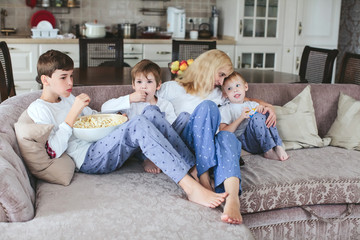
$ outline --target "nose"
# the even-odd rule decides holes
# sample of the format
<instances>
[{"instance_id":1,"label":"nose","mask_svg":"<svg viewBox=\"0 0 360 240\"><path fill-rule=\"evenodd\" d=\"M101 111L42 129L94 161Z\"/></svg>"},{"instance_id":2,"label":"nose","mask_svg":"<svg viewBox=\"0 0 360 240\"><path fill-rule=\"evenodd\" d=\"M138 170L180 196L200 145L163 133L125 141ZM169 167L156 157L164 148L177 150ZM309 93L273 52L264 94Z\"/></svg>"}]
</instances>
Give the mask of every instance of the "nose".
<instances>
[{"instance_id":1,"label":"nose","mask_svg":"<svg viewBox=\"0 0 360 240\"><path fill-rule=\"evenodd\" d=\"M73 84L73 77L68 77L68 81L67 81L69 86L72 86Z\"/></svg>"}]
</instances>

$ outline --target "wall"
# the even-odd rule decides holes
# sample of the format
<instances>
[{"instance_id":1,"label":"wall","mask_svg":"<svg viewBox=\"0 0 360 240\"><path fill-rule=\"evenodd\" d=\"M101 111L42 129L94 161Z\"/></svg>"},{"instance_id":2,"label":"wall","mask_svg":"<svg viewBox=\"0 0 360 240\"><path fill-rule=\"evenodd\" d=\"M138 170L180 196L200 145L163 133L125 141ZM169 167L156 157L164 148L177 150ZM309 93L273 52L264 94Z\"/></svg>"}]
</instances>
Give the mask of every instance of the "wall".
<instances>
[{"instance_id":1,"label":"wall","mask_svg":"<svg viewBox=\"0 0 360 240\"><path fill-rule=\"evenodd\" d=\"M347 0L342 2L339 35L338 46L339 54L337 58L337 73L341 72L340 71L340 66L345 52L349 52L356 53L360 54L360 0Z\"/></svg>"},{"instance_id":2,"label":"wall","mask_svg":"<svg viewBox=\"0 0 360 240\"><path fill-rule=\"evenodd\" d=\"M53 14L57 20L64 19L71 19L73 25L95 20L108 26L113 26L119 23L123 23L127 22L132 23L138 23L141 21L141 26L160 26L166 30L166 16L145 16L138 10L141 8L166 8L169 6L180 6L186 8L186 17L210 17L211 13L211 6L216 4L216 0L173 0L165 2L159 1L127 0L79 0L80 4L80 8L71 9L69 14ZM26 0L0 0L0 8L3 8L7 10L8 14L5 21L6 27L16 27L19 34L30 34L30 19L35 12L44 8L36 7L32 9L25 4ZM59 9L49 8L50 11L64 11L67 9Z\"/></svg>"}]
</instances>

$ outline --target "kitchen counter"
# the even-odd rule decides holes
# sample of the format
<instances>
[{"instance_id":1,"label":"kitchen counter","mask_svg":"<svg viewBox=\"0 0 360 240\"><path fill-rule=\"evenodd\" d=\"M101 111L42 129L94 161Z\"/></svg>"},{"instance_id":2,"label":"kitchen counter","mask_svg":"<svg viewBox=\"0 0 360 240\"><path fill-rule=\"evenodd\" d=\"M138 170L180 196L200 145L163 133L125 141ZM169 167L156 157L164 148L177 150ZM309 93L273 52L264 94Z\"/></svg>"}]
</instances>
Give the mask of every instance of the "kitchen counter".
<instances>
[{"instance_id":1,"label":"kitchen counter","mask_svg":"<svg viewBox=\"0 0 360 240\"><path fill-rule=\"evenodd\" d=\"M0 36L0 41L5 41L9 44L73 44L77 44L78 43L78 39L67 39L45 38L47 39L38 38L34 39L29 36L18 36L14 35L16 36ZM140 39L124 39L124 43L127 44L170 44L172 43L172 39L142 39L138 38ZM234 39L228 38L230 39L225 38L223 39L217 39L217 44L222 45L235 45L236 41ZM212 39L200 39L198 40L205 41L212 41ZM191 40L189 39L184 39L187 40Z\"/></svg>"}]
</instances>

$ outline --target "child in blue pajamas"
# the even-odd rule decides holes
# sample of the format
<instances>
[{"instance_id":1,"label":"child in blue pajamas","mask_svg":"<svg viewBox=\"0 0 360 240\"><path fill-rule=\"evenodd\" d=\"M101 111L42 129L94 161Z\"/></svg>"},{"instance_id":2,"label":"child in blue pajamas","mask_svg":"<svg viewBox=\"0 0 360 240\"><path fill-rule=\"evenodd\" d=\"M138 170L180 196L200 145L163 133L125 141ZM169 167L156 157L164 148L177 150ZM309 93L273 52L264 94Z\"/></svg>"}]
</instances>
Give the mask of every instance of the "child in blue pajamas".
<instances>
[{"instance_id":1,"label":"child in blue pajamas","mask_svg":"<svg viewBox=\"0 0 360 240\"><path fill-rule=\"evenodd\" d=\"M108 100L101 106L101 111L105 113L115 113L120 112L124 113L131 119L139 115L144 114L144 110L150 106L156 107L157 110L163 114L156 117L158 118L152 117L153 122L161 121L160 127L165 124L170 131L170 123L174 129L183 129L182 125L185 121L176 120L177 118L171 103L167 100L156 96L156 90L159 90L161 86L161 68L155 63L149 60L145 59L137 63L131 70L132 86L135 91L131 94ZM159 173L161 172L160 168L145 156L139 152L135 154L136 158L143 161L143 166L146 172L155 173ZM185 152L189 152L188 148L183 144L181 144L181 149L176 149L179 153L182 148ZM197 172L191 173L197 178L196 173ZM183 113L180 115L188 115L187 113ZM195 163L195 158L193 158L193 163ZM164 121L164 117L168 122ZM196 171L196 167L192 169Z\"/></svg>"},{"instance_id":2,"label":"child in blue pajamas","mask_svg":"<svg viewBox=\"0 0 360 240\"><path fill-rule=\"evenodd\" d=\"M71 94L73 85L73 62L70 57L56 50L50 50L39 57L37 66L39 79L44 87L41 96L28 107L28 115L38 124L53 124L54 128L50 134L45 149L54 157L59 157L65 152L73 159L78 171L91 174L96 173L106 173L117 170L135 151L141 150L150 159L166 174L182 188L188 196L189 200L205 206L215 208L223 202L227 194L216 194L203 187L187 173L194 164L194 159L190 151L187 151L185 145L175 131L164 123L165 119L161 118L162 115L156 107L146 108L143 115L135 117L120 126L110 134L97 142L91 143L75 138L72 132L72 127L79 115L88 115L97 112L87 107L91 99L84 92L76 97ZM166 139L163 134L167 135Z\"/></svg>"},{"instance_id":3,"label":"child in blue pajamas","mask_svg":"<svg viewBox=\"0 0 360 240\"><path fill-rule=\"evenodd\" d=\"M287 154L282 146L282 141L275 126L267 127L265 123L266 121L267 115L261 114L264 108L263 106L253 101L244 101L248 85L244 78L238 72L233 72L229 77L225 78L222 88L225 95L230 102L220 107L221 119L220 130L234 132L237 137L242 143L242 148L251 153L256 154L264 154L265 158L273 159L283 161L289 159Z\"/></svg>"}]
</instances>

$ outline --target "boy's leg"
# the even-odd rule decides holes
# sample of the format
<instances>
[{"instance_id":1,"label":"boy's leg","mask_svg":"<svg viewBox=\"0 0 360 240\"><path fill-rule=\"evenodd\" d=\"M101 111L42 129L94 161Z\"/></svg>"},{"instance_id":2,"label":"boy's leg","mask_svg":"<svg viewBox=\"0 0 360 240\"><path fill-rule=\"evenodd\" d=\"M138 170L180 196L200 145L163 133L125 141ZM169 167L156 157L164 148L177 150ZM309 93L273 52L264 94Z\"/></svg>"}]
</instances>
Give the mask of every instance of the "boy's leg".
<instances>
[{"instance_id":1,"label":"boy's leg","mask_svg":"<svg viewBox=\"0 0 360 240\"><path fill-rule=\"evenodd\" d=\"M156 127L171 144L173 148L177 151L189 166L189 167L193 167L195 165L195 161L196 161L194 156L179 135L165 118L165 116L161 113L159 108L157 106L151 105L145 108L142 114L145 117ZM152 160L151 158L148 159Z\"/></svg>"},{"instance_id":2,"label":"boy's leg","mask_svg":"<svg viewBox=\"0 0 360 240\"><path fill-rule=\"evenodd\" d=\"M183 130L186 126L189 121L190 117L190 114L186 112L181 112L176 119L172 124L172 126L176 132L180 135L181 134Z\"/></svg>"},{"instance_id":3,"label":"boy's leg","mask_svg":"<svg viewBox=\"0 0 360 240\"><path fill-rule=\"evenodd\" d=\"M190 168L190 166L183 160L179 154L163 136L159 130L154 127L154 125L142 116L138 116L119 127L107 136L91 145L88 151L86 159L80 170L81 172L90 173L108 173L120 168L123 164L134 152L139 150L139 146L143 153L157 165L160 169L177 183L186 175Z\"/></svg>"},{"instance_id":4,"label":"boy's leg","mask_svg":"<svg viewBox=\"0 0 360 240\"><path fill-rule=\"evenodd\" d=\"M213 101L206 100L199 104L191 115L188 123L184 129L181 135L182 138L189 147L195 154L196 160L196 167L198 172L198 176L200 176L211 168L217 165L215 150L215 137L214 137L220 123L220 114L217 106Z\"/></svg>"},{"instance_id":5,"label":"boy's leg","mask_svg":"<svg viewBox=\"0 0 360 240\"><path fill-rule=\"evenodd\" d=\"M255 113L249 122L246 128L244 133L239 138L242 144L242 148L251 153L255 154L266 153L277 145L275 141L274 143L273 137L270 131L267 127L265 123L267 116L260 113Z\"/></svg>"}]
</instances>

